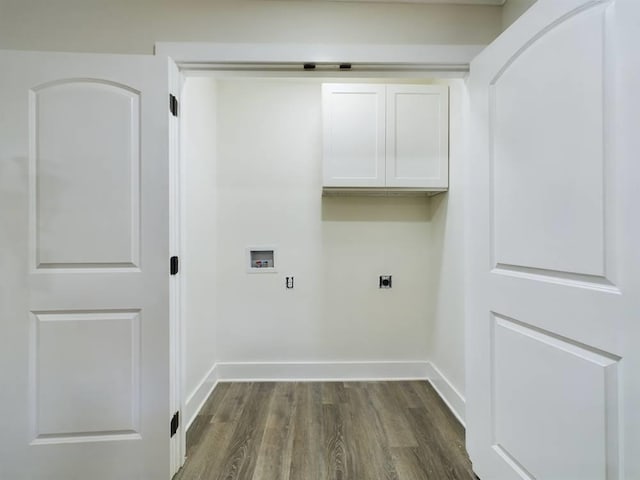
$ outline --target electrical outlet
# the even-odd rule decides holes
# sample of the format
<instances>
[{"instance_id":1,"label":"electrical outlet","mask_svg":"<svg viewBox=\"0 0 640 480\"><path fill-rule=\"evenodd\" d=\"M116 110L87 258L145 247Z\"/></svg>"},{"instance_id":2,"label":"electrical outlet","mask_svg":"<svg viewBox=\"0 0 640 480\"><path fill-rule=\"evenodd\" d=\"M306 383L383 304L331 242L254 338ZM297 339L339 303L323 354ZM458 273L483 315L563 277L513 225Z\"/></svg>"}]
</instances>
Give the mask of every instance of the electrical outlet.
<instances>
[{"instance_id":1,"label":"electrical outlet","mask_svg":"<svg viewBox=\"0 0 640 480\"><path fill-rule=\"evenodd\" d=\"M292 276L288 277L286 277L286 288L289 289L293 289L294 287L294 277Z\"/></svg>"},{"instance_id":2,"label":"electrical outlet","mask_svg":"<svg viewBox=\"0 0 640 480\"><path fill-rule=\"evenodd\" d=\"M388 289L392 288L392 275L380 275L379 280L379 288L384 289Z\"/></svg>"}]
</instances>

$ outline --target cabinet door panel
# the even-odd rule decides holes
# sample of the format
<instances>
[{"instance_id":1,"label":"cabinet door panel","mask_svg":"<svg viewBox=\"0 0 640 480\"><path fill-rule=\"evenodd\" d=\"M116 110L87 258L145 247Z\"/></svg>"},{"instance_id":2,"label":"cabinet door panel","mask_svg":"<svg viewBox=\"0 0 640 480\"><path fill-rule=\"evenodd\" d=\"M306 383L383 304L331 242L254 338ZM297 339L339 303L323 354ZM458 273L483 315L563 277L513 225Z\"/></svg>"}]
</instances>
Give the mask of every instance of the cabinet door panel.
<instances>
[{"instance_id":1,"label":"cabinet door panel","mask_svg":"<svg viewBox=\"0 0 640 480\"><path fill-rule=\"evenodd\" d=\"M385 180L385 87L381 85L339 84L323 84L323 130L324 153L323 169L324 187L384 187Z\"/></svg>"},{"instance_id":2,"label":"cabinet door panel","mask_svg":"<svg viewBox=\"0 0 640 480\"><path fill-rule=\"evenodd\" d=\"M448 184L448 87L433 85L426 86L406 85L391 85L387 87L386 160L386 187L446 188Z\"/></svg>"}]
</instances>

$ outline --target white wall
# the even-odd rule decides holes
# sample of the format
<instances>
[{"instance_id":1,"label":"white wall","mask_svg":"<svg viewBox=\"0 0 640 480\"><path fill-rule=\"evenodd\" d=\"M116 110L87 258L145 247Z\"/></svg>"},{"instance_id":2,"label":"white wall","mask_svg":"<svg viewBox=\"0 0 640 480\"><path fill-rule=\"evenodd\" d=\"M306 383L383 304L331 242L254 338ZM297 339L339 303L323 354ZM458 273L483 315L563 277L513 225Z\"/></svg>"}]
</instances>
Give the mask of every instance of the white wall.
<instances>
[{"instance_id":1,"label":"white wall","mask_svg":"<svg viewBox=\"0 0 640 480\"><path fill-rule=\"evenodd\" d=\"M320 83L315 80L219 80L217 91L218 101L217 199L218 267L217 288L218 360L222 362L278 362L427 361L430 256L429 243L431 226L429 204L426 198L386 198L382 197L326 198L321 197L321 138ZM245 246L276 243L278 248L278 274L247 274ZM378 290L378 274L393 274L393 290ZM285 290L285 275L295 275L295 289Z\"/></svg>"},{"instance_id":2,"label":"white wall","mask_svg":"<svg viewBox=\"0 0 640 480\"><path fill-rule=\"evenodd\" d=\"M215 360L220 365L322 362L431 362L449 382L433 377L463 415L464 373L464 197L465 171L462 133L465 107L465 87L461 80L450 81L451 102L450 193L431 197L321 197L321 138L320 81L316 79L189 79L214 92L217 120L198 128L209 133L196 148L201 158L215 162L215 189L205 218L215 217L214 239L202 243L203 248L217 248L214 263L217 271L215 282ZM277 274L248 274L245 246L277 244L278 248ZM393 274L394 287L390 290L377 289L378 274ZM295 276L295 289L286 291L284 276ZM212 108L212 103L198 103L198 108ZM210 342L207 336L198 334L199 342ZM242 371L255 373L255 365Z\"/></svg>"},{"instance_id":3,"label":"white wall","mask_svg":"<svg viewBox=\"0 0 640 480\"><path fill-rule=\"evenodd\" d=\"M502 12L502 30L504 30L508 27L528 9L538 0L507 0L503 7Z\"/></svg>"},{"instance_id":4,"label":"white wall","mask_svg":"<svg viewBox=\"0 0 640 480\"><path fill-rule=\"evenodd\" d=\"M0 0L0 48L125 53L152 53L156 41L266 42L290 43L415 44L487 44L501 32L501 7L460 5L435 5L285 0L11 0Z\"/></svg>"},{"instance_id":5,"label":"white wall","mask_svg":"<svg viewBox=\"0 0 640 480\"><path fill-rule=\"evenodd\" d=\"M466 88L462 80L450 81L450 167L449 190L447 194L433 197L431 201L432 217L432 227L430 245L432 256L432 286L435 296L432 306L428 339L429 358L433 364L452 385L436 385L442 390L453 388L458 393L449 391L448 394L461 401L465 390L464 348L465 342L464 317L464 262L465 258L464 235L464 218L466 175L466 157L464 133L467 109ZM440 378L435 382L443 382Z\"/></svg>"},{"instance_id":6,"label":"white wall","mask_svg":"<svg viewBox=\"0 0 640 480\"><path fill-rule=\"evenodd\" d=\"M216 104L215 91L209 79L191 79L185 86L181 111L183 116L182 133L183 162L181 168L182 208L182 242L181 277L183 289L182 309L184 344L184 384L187 401L185 416L188 421L206 396L215 379L209 378L209 374L214 364L216 351L215 347L216 263L216 250L217 236L215 210L216 203Z\"/></svg>"}]
</instances>

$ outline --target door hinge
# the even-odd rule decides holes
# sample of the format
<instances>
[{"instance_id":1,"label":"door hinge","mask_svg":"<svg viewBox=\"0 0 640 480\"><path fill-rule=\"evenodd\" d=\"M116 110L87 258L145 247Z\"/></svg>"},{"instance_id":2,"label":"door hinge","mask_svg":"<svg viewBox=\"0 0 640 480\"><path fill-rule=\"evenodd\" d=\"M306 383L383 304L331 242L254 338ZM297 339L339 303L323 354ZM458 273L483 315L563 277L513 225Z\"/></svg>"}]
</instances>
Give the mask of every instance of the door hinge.
<instances>
[{"instance_id":1,"label":"door hinge","mask_svg":"<svg viewBox=\"0 0 640 480\"><path fill-rule=\"evenodd\" d=\"M170 275L175 275L178 273L179 269L179 258L176 256L172 256L170 259Z\"/></svg>"},{"instance_id":2,"label":"door hinge","mask_svg":"<svg viewBox=\"0 0 640 480\"><path fill-rule=\"evenodd\" d=\"M178 101L174 94L170 94L169 97L169 105L171 114L176 117L178 116Z\"/></svg>"},{"instance_id":3,"label":"door hinge","mask_svg":"<svg viewBox=\"0 0 640 480\"><path fill-rule=\"evenodd\" d=\"M176 434L179 427L179 411L176 411L171 420L170 427L170 438L171 438Z\"/></svg>"}]
</instances>

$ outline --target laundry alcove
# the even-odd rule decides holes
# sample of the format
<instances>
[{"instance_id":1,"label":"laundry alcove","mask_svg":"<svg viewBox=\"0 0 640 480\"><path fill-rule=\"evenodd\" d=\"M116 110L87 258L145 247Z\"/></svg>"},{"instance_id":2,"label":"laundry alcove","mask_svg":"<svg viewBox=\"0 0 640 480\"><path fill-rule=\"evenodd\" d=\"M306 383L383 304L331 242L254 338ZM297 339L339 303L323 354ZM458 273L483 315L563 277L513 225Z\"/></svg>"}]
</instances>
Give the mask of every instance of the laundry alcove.
<instances>
[{"instance_id":1,"label":"laundry alcove","mask_svg":"<svg viewBox=\"0 0 640 480\"><path fill-rule=\"evenodd\" d=\"M416 379L432 379L459 417L463 419L464 305L463 276L464 167L463 163L465 88L463 80L425 78L425 73L385 73L338 76L336 72L208 72L186 78L182 96L182 205L183 307L185 422L190 421L216 380ZM323 196L322 85L331 82L446 86L449 91L449 191L430 197L382 190L359 194ZM277 272L264 275L247 274L247 247L256 245L278 246ZM379 289L379 276L393 274L393 289ZM286 289L286 277L295 277L294 289Z\"/></svg>"}]
</instances>

